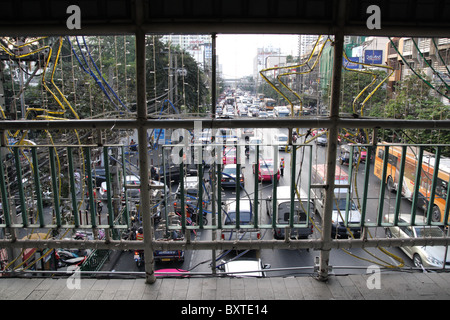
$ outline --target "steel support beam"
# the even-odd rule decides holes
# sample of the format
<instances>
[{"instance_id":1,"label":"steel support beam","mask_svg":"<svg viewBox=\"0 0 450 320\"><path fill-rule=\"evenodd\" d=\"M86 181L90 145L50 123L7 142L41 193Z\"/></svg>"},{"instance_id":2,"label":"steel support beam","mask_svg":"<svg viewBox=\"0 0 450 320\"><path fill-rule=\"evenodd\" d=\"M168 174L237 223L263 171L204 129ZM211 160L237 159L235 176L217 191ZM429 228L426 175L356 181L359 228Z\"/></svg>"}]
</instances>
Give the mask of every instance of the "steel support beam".
<instances>
[{"instance_id":1,"label":"steel support beam","mask_svg":"<svg viewBox=\"0 0 450 320\"><path fill-rule=\"evenodd\" d=\"M145 261L146 283L153 284L156 280L154 272L153 237L153 230L151 220L150 186L149 181L149 170L147 150L147 130L144 124L147 119L146 84L146 61L145 34L144 30L140 27L143 21L144 4L142 0L136 0L136 18L138 22L138 27L136 31L136 66L137 88L137 120L139 161L140 183L140 209L143 220L144 238L144 251Z\"/></svg>"},{"instance_id":2,"label":"steel support beam","mask_svg":"<svg viewBox=\"0 0 450 320\"><path fill-rule=\"evenodd\" d=\"M154 250L229 250L236 249L240 250L283 249L305 249L320 250L362 248L395 247L424 246L443 246L450 245L450 238L444 237L428 237L426 238L411 238L407 239L389 238L365 239L332 239L326 243L319 239L297 240L284 241L282 240L260 240L248 241L244 240L237 242L233 240L201 241L153 241L152 246ZM36 248L40 249L53 248L53 249L62 248L99 249L120 250L141 250L145 249L146 243L140 241L118 240L32 240L24 239L6 240L2 239L0 242L0 247L9 248Z\"/></svg>"},{"instance_id":3,"label":"steel support beam","mask_svg":"<svg viewBox=\"0 0 450 320\"><path fill-rule=\"evenodd\" d=\"M202 121L202 127L215 129L222 128L245 128L249 127L258 128L329 128L336 126L339 128L365 128L372 129L376 128L421 129L444 129L449 130L450 126L450 120L412 120L390 119L347 119L343 118L333 119L327 117L319 118L313 118L304 117L297 119L293 118L283 119L278 119L274 118L269 121L262 119L212 119L208 118L182 119L167 119L161 120L149 118L141 119L108 119L54 120L50 121L42 120L37 121L33 120L29 121L25 120L0 120L0 127L4 130L46 130L69 129L134 129L141 126L147 129L175 129L179 128L194 129L195 122Z\"/></svg>"},{"instance_id":4,"label":"steel support beam","mask_svg":"<svg viewBox=\"0 0 450 320\"><path fill-rule=\"evenodd\" d=\"M319 280L324 281L328 279L330 248L332 224L332 214L334 197L335 175L337 148L338 129L337 125L332 125L328 130L329 140L327 148L327 172L326 179L325 202L324 213L322 219L322 239L324 246L320 253L318 276ZM342 65L343 53L344 34L342 29L345 17L346 1L340 1L337 14L337 26L334 42L333 71L332 75L331 92L330 117L331 122L337 123L339 118L339 107L341 84Z\"/></svg>"}]
</instances>

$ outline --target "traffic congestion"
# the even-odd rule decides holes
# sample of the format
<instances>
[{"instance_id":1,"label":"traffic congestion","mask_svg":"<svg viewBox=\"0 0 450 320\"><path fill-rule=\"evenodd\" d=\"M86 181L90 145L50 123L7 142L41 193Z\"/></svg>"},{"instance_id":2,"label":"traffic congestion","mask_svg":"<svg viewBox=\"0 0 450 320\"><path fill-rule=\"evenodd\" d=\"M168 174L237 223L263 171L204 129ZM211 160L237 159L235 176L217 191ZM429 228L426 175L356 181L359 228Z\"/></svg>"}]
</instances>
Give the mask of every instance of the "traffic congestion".
<instances>
[{"instance_id":1,"label":"traffic congestion","mask_svg":"<svg viewBox=\"0 0 450 320\"><path fill-rule=\"evenodd\" d=\"M181 151L172 145L165 145L170 164L159 165L152 176L161 185L166 184L165 195L161 195L154 216L158 239L183 240L187 235L168 231L167 226L171 225L170 230L185 228L191 239L202 240L275 240L321 238L321 222L324 206L324 188L311 188L311 185L324 183L326 172L326 157L327 131L319 128L294 130L289 138L289 130L280 128L266 129L247 128L232 130L224 128L219 130L201 129L198 137L188 132L180 134L189 137L191 145ZM155 252L156 269L174 269L194 273L222 272L228 262L241 260L258 261L266 276L276 276L302 273L313 274L318 250L271 250L212 251L204 250L181 250L166 252ZM360 238L363 230L357 226L361 221L361 193L358 194L358 186L362 187L365 174L363 162L373 160L372 156L367 156L367 150L353 153L353 177L349 177L349 144L343 140L339 147L335 182L338 186L335 190L335 205L333 209L332 238ZM415 262L398 248L389 248L389 255L367 249L333 250L331 256L334 273L359 272L380 259L388 265L397 266L402 263L413 266ZM284 117L288 108L275 106L270 99L263 100L245 93L239 95L225 96L216 107L217 117L233 118L244 117ZM381 182L371 171L369 179L369 192L367 212L364 218L366 222L376 221L376 206ZM138 252L123 252L114 266L114 270L142 270ZM384 202L385 212L392 210L395 196L388 193ZM295 164L291 162L293 149L288 148L289 139L302 146L296 148ZM370 228L371 236L385 237L385 228ZM183 168L185 176L180 180L179 159L187 163ZM155 164L162 158L156 154L150 154ZM406 211L410 210L411 204L405 200L402 204ZM295 199L293 209L290 204L291 193L293 189ZM165 217L170 218L170 223L165 225ZM312 138L307 146L301 144ZM289 229L283 227L291 224Z\"/></svg>"}]
</instances>

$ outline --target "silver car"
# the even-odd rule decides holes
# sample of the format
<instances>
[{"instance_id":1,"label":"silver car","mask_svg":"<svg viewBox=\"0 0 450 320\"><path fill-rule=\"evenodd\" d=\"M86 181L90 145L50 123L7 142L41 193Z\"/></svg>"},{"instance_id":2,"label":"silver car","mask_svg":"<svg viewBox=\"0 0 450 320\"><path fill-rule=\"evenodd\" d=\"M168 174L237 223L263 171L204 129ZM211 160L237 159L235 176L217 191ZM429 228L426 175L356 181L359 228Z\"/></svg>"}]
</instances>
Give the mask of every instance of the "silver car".
<instances>
[{"instance_id":1,"label":"silver car","mask_svg":"<svg viewBox=\"0 0 450 320\"><path fill-rule=\"evenodd\" d=\"M406 246L401 248L404 253L413 260L415 267L420 268L443 268L444 261L445 259L445 267L450 266L450 253L446 255L446 246L412 246L408 247ZM386 236L389 238L413 238L436 237L444 237L443 231L437 226L394 226L385 228ZM399 218L399 223L410 223L411 219L411 215L407 214L402 214ZM393 223L393 215L385 216L385 222ZM417 216L416 221L420 218Z\"/></svg>"}]
</instances>

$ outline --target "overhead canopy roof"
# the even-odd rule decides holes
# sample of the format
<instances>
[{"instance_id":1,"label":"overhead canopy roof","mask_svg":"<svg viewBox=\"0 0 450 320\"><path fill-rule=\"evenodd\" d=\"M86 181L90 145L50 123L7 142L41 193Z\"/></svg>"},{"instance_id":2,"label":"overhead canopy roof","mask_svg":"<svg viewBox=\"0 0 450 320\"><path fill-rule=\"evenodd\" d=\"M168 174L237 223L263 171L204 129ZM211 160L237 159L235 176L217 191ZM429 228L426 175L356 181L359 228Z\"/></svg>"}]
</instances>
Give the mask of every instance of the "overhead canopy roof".
<instances>
[{"instance_id":1,"label":"overhead canopy roof","mask_svg":"<svg viewBox=\"0 0 450 320\"><path fill-rule=\"evenodd\" d=\"M347 35L357 35L446 37L450 35L450 0L271 0L77 0L47 0L43 1L29 0L0 0L1 19L0 24L1 35L35 35L82 34L115 34L134 33L139 26L147 33L250 33L335 34L338 30ZM81 30L69 30L66 25L66 21L71 14L66 12L69 5L78 5L81 10ZM369 5L377 5L380 9L381 29L369 29L366 24L371 14L366 12Z\"/></svg>"}]
</instances>

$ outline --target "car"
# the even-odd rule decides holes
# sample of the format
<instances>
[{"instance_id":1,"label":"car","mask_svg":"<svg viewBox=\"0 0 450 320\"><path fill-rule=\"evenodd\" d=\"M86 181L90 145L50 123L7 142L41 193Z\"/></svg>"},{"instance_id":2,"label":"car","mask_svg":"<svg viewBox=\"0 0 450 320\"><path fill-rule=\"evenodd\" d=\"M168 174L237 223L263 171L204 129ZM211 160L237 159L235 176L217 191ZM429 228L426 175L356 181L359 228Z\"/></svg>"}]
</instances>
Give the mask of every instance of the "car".
<instances>
[{"instance_id":1,"label":"car","mask_svg":"<svg viewBox=\"0 0 450 320\"><path fill-rule=\"evenodd\" d=\"M349 237L360 238L361 234L361 227L345 226L343 220L344 218L345 220L347 201L345 192L340 194L335 193L335 197L337 197L333 200L332 221L332 238L347 238ZM353 200L350 200L348 216L348 224L361 224L361 214Z\"/></svg>"},{"instance_id":2,"label":"car","mask_svg":"<svg viewBox=\"0 0 450 320\"><path fill-rule=\"evenodd\" d=\"M92 180L95 187L100 187L102 183L106 181L106 175L105 168L101 167L102 168L98 168L92 169L91 173L92 175ZM88 176L86 172L86 181L88 178Z\"/></svg>"},{"instance_id":3,"label":"car","mask_svg":"<svg viewBox=\"0 0 450 320\"><path fill-rule=\"evenodd\" d=\"M263 264L261 259L257 258L242 258L228 261L223 261L219 267L220 270L230 276L235 277L265 277L267 273L263 272L271 267L271 264Z\"/></svg>"},{"instance_id":4,"label":"car","mask_svg":"<svg viewBox=\"0 0 450 320\"><path fill-rule=\"evenodd\" d=\"M224 166L222 173L221 186L225 188L230 187L236 187L236 175L237 165L235 164L228 164ZM240 172L240 178L239 180L241 188L245 187L245 181L243 171Z\"/></svg>"},{"instance_id":5,"label":"car","mask_svg":"<svg viewBox=\"0 0 450 320\"><path fill-rule=\"evenodd\" d=\"M262 153L262 138L257 136L256 136L249 138L249 151L252 152L256 151L256 149L257 145L260 145L260 153Z\"/></svg>"},{"instance_id":6,"label":"car","mask_svg":"<svg viewBox=\"0 0 450 320\"><path fill-rule=\"evenodd\" d=\"M288 141L288 136L284 134L276 134L275 136L275 140L278 145L278 150L285 150L286 148L287 145L289 150Z\"/></svg>"},{"instance_id":7,"label":"car","mask_svg":"<svg viewBox=\"0 0 450 320\"><path fill-rule=\"evenodd\" d=\"M236 164L236 147L225 147L223 153L223 164Z\"/></svg>"},{"instance_id":8,"label":"car","mask_svg":"<svg viewBox=\"0 0 450 320\"><path fill-rule=\"evenodd\" d=\"M274 174L274 163L272 159L260 159L259 163L258 164L258 181L272 181ZM280 172L278 169L276 176L277 181L279 181L280 177ZM254 175L256 173L255 169L255 165L253 165L253 171Z\"/></svg>"},{"instance_id":9,"label":"car","mask_svg":"<svg viewBox=\"0 0 450 320\"><path fill-rule=\"evenodd\" d=\"M225 226L222 230L222 239L227 240L261 240L261 230L258 228L253 228L255 216L253 213L253 202L247 198L238 200L239 202L239 211L236 200L227 200L223 206L224 212L222 215L223 225ZM237 223L237 218L239 214L239 230L234 227ZM256 218L260 220L260 216Z\"/></svg>"},{"instance_id":10,"label":"car","mask_svg":"<svg viewBox=\"0 0 450 320\"><path fill-rule=\"evenodd\" d=\"M405 246L400 248L408 257L412 259L415 267L420 268L443 268L445 259L445 267L450 266L450 254L447 254L447 247L443 246ZM386 237L389 238L408 239L413 238L436 237L444 237L445 235L443 231L437 226L407 226L411 221L411 214L401 214L398 220L400 224L407 224L400 226L393 226L385 227ZM393 224L394 220L394 215L384 215L384 222L391 223ZM416 216L416 222L419 222L419 216Z\"/></svg>"},{"instance_id":11,"label":"car","mask_svg":"<svg viewBox=\"0 0 450 320\"><path fill-rule=\"evenodd\" d=\"M259 114L259 118L268 118L268 113L265 111L261 111Z\"/></svg>"},{"instance_id":12,"label":"car","mask_svg":"<svg viewBox=\"0 0 450 320\"><path fill-rule=\"evenodd\" d=\"M328 142L327 135L327 133L325 132L320 132L319 131L318 136L315 140L317 145L322 146L326 146Z\"/></svg>"},{"instance_id":13,"label":"car","mask_svg":"<svg viewBox=\"0 0 450 320\"><path fill-rule=\"evenodd\" d=\"M164 183L159 181L150 180L150 184L153 188L155 185L159 189L154 189L153 194L153 198L158 198L158 194L160 191L160 195L164 194ZM126 178L126 185L140 185L140 177L133 175L127 175ZM139 199L140 195L140 189L130 188L127 191L127 197L134 199ZM99 195L101 199L107 199L107 186L106 181L101 184L99 191ZM166 191L166 197L170 197L170 190L167 186Z\"/></svg>"}]
</instances>

